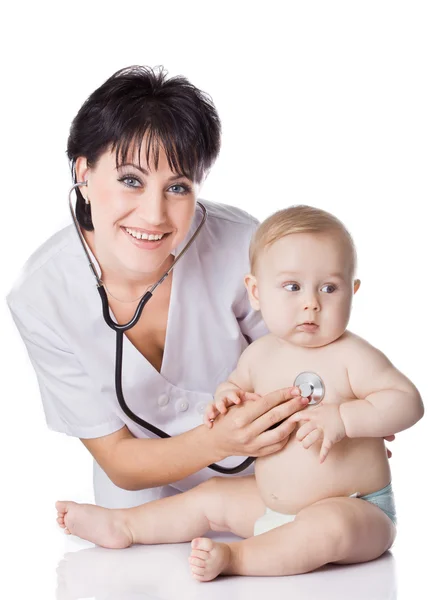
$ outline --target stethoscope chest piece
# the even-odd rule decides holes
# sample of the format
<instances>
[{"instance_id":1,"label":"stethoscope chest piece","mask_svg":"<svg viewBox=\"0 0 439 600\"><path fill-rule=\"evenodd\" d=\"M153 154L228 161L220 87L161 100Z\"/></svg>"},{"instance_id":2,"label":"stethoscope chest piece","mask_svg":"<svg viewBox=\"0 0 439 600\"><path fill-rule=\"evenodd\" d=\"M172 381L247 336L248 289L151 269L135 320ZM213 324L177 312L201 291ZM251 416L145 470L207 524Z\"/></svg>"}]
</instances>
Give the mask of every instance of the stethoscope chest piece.
<instances>
[{"instance_id":1,"label":"stethoscope chest piece","mask_svg":"<svg viewBox=\"0 0 439 600\"><path fill-rule=\"evenodd\" d=\"M309 405L315 405L321 402L325 394L325 388L322 379L315 372L301 372L296 378L294 384L296 386L300 389L302 397L310 398Z\"/></svg>"}]
</instances>

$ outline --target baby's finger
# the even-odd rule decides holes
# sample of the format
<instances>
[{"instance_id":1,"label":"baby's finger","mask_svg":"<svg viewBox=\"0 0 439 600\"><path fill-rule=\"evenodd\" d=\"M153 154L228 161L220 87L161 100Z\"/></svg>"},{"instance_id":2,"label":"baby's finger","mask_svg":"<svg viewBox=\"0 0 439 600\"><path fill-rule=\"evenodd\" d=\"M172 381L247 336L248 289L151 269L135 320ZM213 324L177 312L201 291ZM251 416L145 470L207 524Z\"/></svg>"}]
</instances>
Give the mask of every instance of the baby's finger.
<instances>
[{"instance_id":1,"label":"baby's finger","mask_svg":"<svg viewBox=\"0 0 439 600\"><path fill-rule=\"evenodd\" d=\"M209 428L211 428L213 427L213 423L211 419L206 415L205 415L203 419L203 424Z\"/></svg>"},{"instance_id":2,"label":"baby's finger","mask_svg":"<svg viewBox=\"0 0 439 600\"><path fill-rule=\"evenodd\" d=\"M299 441L303 441L306 436L312 431L316 429L317 426L314 423L310 422L306 422L297 430L296 435L296 439Z\"/></svg>"},{"instance_id":3,"label":"baby's finger","mask_svg":"<svg viewBox=\"0 0 439 600\"><path fill-rule=\"evenodd\" d=\"M230 392L227 396L227 398L232 404L236 405L241 403L242 401L242 394L238 393L241 391L239 390L238 390Z\"/></svg>"},{"instance_id":4,"label":"baby's finger","mask_svg":"<svg viewBox=\"0 0 439 600\"><path fill-rule=\"evenodd\" d=\"M209 420L213 420L218 416L219 412L218 412L214 403L211 403L206 407L205 412L205 417Z\"/></svg>"},{"instance_id":5,"label":"baby's finger","mask_svg":"<svg viewBox=\"0 0 439 600\"><path fill-rule=\"evenodd\" d=\"M290 418L292 422L307 421L309 421L312 417L309 412L308 410L300 410L292 415Z\"/></svg>"},{"instance_id":6,"label":"baby's finger","mask_svg":"<svg viewBox=\"0 0 439 600\"><path fill-rule=\"evenodd\" d=\"M330 450L333 444L332 443L329 439L325 438L324 439L321 447L320 456L320 464L323 463L329 453Z\"/></svg>"},{"instance_id":7,"label":"baby's finger","mask_svg":"<svg viewBox=\"0 0 439 600\"><path fill-rule=\"evenodd\" d=\"M304 438L302 442L302 446L306 449L310 448L313 444L317 442L322 437L322 433L320 429L317 428L312 431Z\"/></svg>"},{"instance_id":8,"label":"baby's finger","mask_svg":"<svg viewBox=\"0 0 439 600\"><path fill-rule=\"evenodd\" d=\"M225 414L227 413L227 409L226 404L224 398L216 403L216 408L221 414Z\"/></svg>"}]
</instances>

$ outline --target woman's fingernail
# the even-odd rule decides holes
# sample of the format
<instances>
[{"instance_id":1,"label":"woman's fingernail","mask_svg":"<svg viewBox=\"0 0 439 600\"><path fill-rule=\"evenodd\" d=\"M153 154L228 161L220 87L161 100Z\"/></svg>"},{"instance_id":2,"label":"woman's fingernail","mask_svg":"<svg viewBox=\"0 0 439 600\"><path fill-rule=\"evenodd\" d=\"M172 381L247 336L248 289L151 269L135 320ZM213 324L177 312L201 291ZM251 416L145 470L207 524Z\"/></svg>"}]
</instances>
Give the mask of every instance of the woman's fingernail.
<instances>
[{"instance_id":1,"label":"woman's fingernail","mask_svg":"<svg viewBox=\"0 0 439 600\"><path fill-rule=\"evenodd\" d=\"M309 402L309 398L307 398L301 397L301 400L303 404L307 404Z\"/></svg>"}]
</instances>

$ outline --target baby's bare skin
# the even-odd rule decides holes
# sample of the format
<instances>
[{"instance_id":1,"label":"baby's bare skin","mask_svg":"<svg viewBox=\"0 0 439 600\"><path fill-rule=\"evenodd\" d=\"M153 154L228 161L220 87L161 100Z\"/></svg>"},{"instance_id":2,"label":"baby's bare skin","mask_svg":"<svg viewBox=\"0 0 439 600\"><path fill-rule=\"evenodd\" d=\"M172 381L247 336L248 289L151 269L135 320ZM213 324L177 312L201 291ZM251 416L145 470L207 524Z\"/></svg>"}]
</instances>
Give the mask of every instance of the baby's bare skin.
<instances>
[{"instance_id":1,"label":"baby's bare skin","mask_svg":"<svg viewBox=\"0 0 439 600\"><path fill-rule=\"evenodd\" d=\"M356 494L363 495L383 488L390 482L390 470L383 438L346 438L333 446L323 464L319 462L320 445L317 443L306 449L293 433L285 448L281 451L256 460L255 471L259 491L266 505L273 510L289 514L297 514L302 508L324 498ZM286 343L271 335L266 336L253 344L250 358L252 378L255 392L263 396L268 390L291 383L302 372L316 372L325 383L325 396L321 404L341 404L357 398L351 387L349 373L347 357L355 357L357 347L365 344L364 340L347 331L338 340L320 348L303 348ZM361 370L361 364L355 363L353 367ZM318 410L311 405L306 411ZM299 422L297 431L304 422Z\"/></svg>"},{"instance_id":2,"label":"baby's bare skin","mask_svg":"<svg viewBox=\"0 0 439 600\"><path fill-rule=\"evenodd\" d=\"M219 573L249 575L289 575L308 572L328 563L351 563L369 561L379 556L392 545L396 533L393 523L382 510L368 502L348 497L355 493L362 495L384 488L390 482L390 473L383 437L410 427L423 415L422 401L414 385L377 349L347 330L353 296L359 288L359 280L355 281L345 248L335 237L300 233L281 238L261 254L257 272L245 278L252 307L261 311L270 333L252 344L244 351L235 370L216 392L214 405L206 412L206 426L215 427L210 421L239 400L233 409L239 419L239 403L264 401L260 398L249 400L240 398L240 390L262 396L274 390L293 386L298 374L305 371L317 373L325 383L325 397L317 407L307 407L289 418L298 419L297 427L286 446L278 452L256 459L255 477L214 478L180 495L155 501L133 509L111 510L68 502L57 502L58 524L66 530L106 547L125 547L134 543L150 544L192 541L190 561L193 576L200 581L212 581ZM296 515L295 520L253 537L253 526L267 506L275 511ZM223 545L203 536L208 530L233 532L246 540Z\"/></svg>"}]
</instances>

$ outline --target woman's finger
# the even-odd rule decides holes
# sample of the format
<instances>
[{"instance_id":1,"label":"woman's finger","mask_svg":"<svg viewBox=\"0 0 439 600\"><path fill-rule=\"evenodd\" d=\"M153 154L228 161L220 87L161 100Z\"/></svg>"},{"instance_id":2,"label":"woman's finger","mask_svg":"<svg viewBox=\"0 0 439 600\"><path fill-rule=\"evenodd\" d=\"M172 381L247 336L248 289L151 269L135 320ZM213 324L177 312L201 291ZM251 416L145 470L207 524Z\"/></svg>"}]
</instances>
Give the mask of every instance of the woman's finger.
<instances>
[{"instance_id":1,"label":"woman's finger","mask_svg":"<svg viewBox=\"0 0 439 600\"><path fill-rule=\"evenodd\" d=\"M249 429L251 437L255 437L270 429L277 429L283 421L304 407L308 402L308 398L302 398L299 396L271 409L269 412L264 414L249 425ZM290 422L287 427L295 426L291 430L295 429L296 423Z\"/></svg>"},{"instance_id":2,"label":"woman's finger","mask_svg":"<svg viewBox=\"0 0 439 600\"><path fill-rule=\"evenodd\" d=\"M263 397L258 394L250 392L243 392L243 399L246 400L253 400L253 401L261 399Z\"/></svg>"},{"instance_id":3,"label":"woman's finger","mask_svg":"<svg viewBox=\"0 0 439 600\"><path fill-rule=\"evenodd\" d=\"M259 435L256 440L257 444L257 449L250 452L251 456L264 456L281 449L288 443L291 435L297 427L296 423L289 422L289 418L277 427L266 431Z\"/></svg>"},{"instance_id":4,"label":"woman's finger","mask_svg":"<svg viewBox=\"0 0 439 600\"><path fill-rule=\"evenodd\" d=\"M308 404L308 398L301 398L299 388L285 388L271 393L261 397L258 402L249 402L243 405L243 412L245 409L245 416L248 420L247 423L251 423L255 436L282 420L290 416Z\"/></svg>"}]
</instances>

